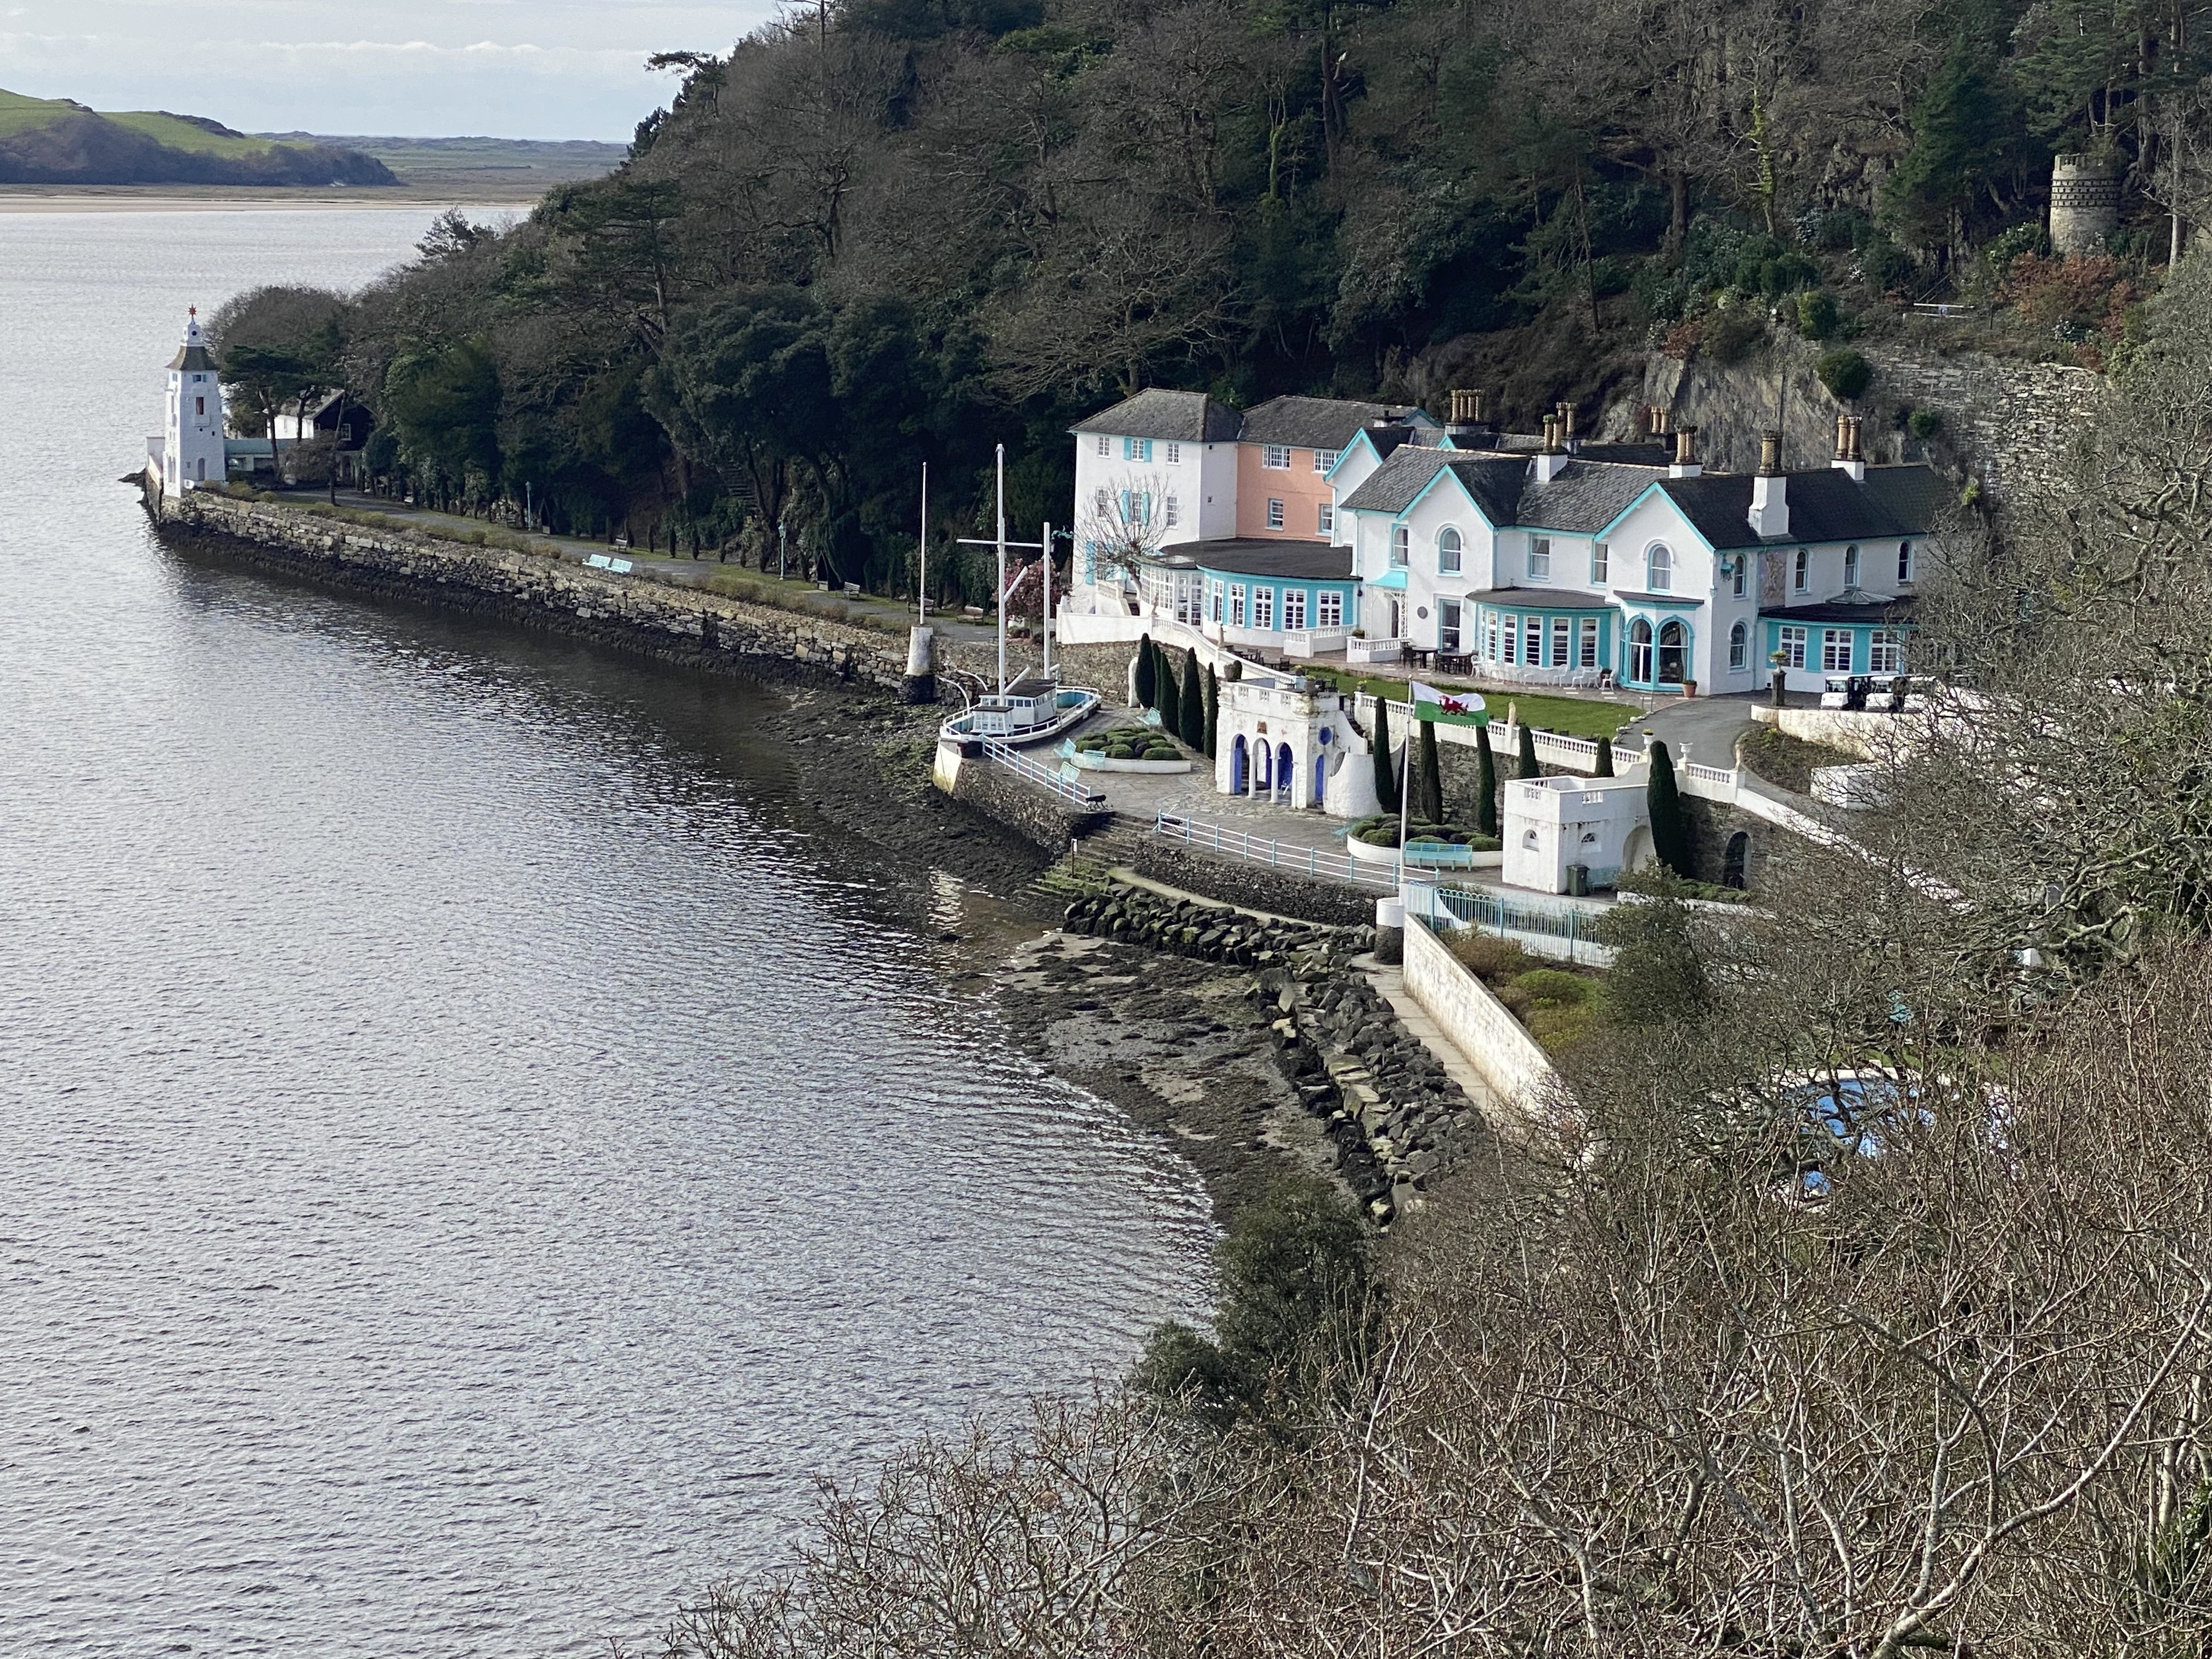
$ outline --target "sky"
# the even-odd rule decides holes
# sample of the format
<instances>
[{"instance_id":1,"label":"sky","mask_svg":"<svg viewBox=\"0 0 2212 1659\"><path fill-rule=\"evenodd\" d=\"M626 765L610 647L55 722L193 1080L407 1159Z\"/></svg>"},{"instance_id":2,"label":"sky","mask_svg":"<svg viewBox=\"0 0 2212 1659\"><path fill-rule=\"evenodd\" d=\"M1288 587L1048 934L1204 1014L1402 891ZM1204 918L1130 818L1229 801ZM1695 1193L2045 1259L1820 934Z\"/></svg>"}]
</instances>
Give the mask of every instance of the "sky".
<instances>
[{"instance_id":1,"label":"sky","mask_svg":"<svg viewBox=\"0 0 2212 1659\"><path fill-rule=\"evenodd\" d=\"M68 97L100 110L161 109L211 117L240 131L628 141L638 122L674 94L675 76L643 70L648 52L672 50L724 51L775 9L771 0L0 0L0 88L40 97Z\"/></svg>"}]
</instances>

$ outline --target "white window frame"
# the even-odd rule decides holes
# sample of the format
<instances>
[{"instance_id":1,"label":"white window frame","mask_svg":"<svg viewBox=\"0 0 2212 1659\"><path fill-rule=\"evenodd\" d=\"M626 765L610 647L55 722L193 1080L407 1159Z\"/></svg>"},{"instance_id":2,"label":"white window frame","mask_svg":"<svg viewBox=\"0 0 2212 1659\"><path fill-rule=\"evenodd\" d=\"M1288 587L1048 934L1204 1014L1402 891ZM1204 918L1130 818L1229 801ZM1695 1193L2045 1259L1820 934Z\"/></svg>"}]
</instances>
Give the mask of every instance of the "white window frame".
<instances>
[{"instance_id":1,"label":"white window frame","mask_svg":"<svg viewBox=\"0 0 2212 1659\"><path fill-rule=\"evenodd\" d=\"M1860 584L1860 550L1857 544L1850 544L1846 546L1844 557L1844 586L1847 589L1858 587Z\"/></svg>"},{"instance_id":2,"label":"white window frame","mask_svg":"<svg viewBox=\"0 0 2212 1659\"><path fill-rule=\"evenodd\" d=\"M1498 613L1487 611L1485 615L1484 636L1484 656L1486 660L1494 663L1499 660L1499 620Z\"/></svg>"},{"instance_id":3,"label":"white window frame","mask_svg":"<svg viewBox=\"0 0 2212 1659\"><path fill-rule=\"evenodd\" d=\"M1747 671L1749 665L1750 631L1747 622L1739 619L1732 625L1729 638L1729 670L1733 672Z\"/></svg>"},{"instance_id":4,"label":"white window frame","mask_svg":"<svg viewBox=\"0 0 2212 1659\"><path fill-rule=\"evenodd\" d=\"M1262 445L1262 467L1266 470L1289 470L1291 465L1291 450L1288 446Z\"/></svg>"},{"instance_id":5,"label":"white window frame","mask_svg":"<svg viewBox=\"0 0 2212 1659\"><path fill-rule=\"evenodd\" d=\"M1333 535L1334 529L1334 518L1335 510L1333 502L1322 501L1317 505L1317 532L1322 534Z\"/></svg>"},{"instance_id":6,"label":"white window frame","mask_svg":"<svg viewBox=\"0 0 2212 1659\"><path fill-rule=\"evenodd\" d=\"M1256 630L1273 631L1274 628L1275 604L1275 588L1266 586L1255 586L1251 592L1251 606L1252 627Z\"/></svg>"},{"instance_id":7,"label":"white window frame","mask_svg":"<svg viewBox=\"0 0 2212 1659\"><path fill-rule=\"evenodd\" d=\"M1344 595L1340 589L1322 589L1316 593L1316 626L1325 629L1343 626Z\"/></svg>"},{"instance_id":8,"label":"white window frame","mask_svg":"<svg viewBox=\"0 0 2212 1659\"><path fill-rule=\"evenodd\" d=\"M1180 442L1170 441L1165 445L1165 460L1168 465L1178 465L1180 461Z\"/></svg>"},{"instance_id":9,"label":"white window frame","mask_svg":"<svg viewBox=\"0 0 2212 1659\"><path fill-rule=\"evenodd\" d=\"M1299 588L1285 588L1281 594L1282 625L1285 632L1304 631L1307 629L1308 591Z\"/></svg>"},{"instance_id":10,"label":"white window frame","mask_svg":"<svg viewBox=\"0 0 2212 1659\"><path fill-rule=\"evenodd\" d=\"M1210 594L1210 620L1218 625L1224 618L1224 584L1220 579L1214 579L1209 582Z\"/></svg>"},{"instance_id":11,"label":"white window frame","mask_svg":"<svg viewBox=\"0 0 2212 1659\"><path fill-rule=\"evenodd\" d=\"M1175 495L1168 495L1164 499L1164 526L1170 529L1177 527L1180 523L1179 500Z\"/></svg>"},{"instance_id":12,"label":"white window frame","mask_svg":"<svg viewBox=\"0 0 2212 1659\"><path fill-rule=\"evenodd\" d=\"M1809 641L1809 629L1803 625L1785 625L1779 627L1778 644L1785 668L1802 671L1806 668Z\"/></svg>"},{"instance_id":13,"label":"white window frame","mask_svg":"<svg viewBox=\"0 0 2212 1659\"><path fill-rule=\"evenodd\" d=\"M1901 629L1877 629L1870 631L1869 641L1869 674L1893 674L1905 672L1904 636Z\"/></svg>"},{"instance_id":14,"label":"white window frame","mask_svg":"<svg viewBox=\"0 0 2212 1659\"><path fill-rule=\"evenodd\" d=\"M1672 592L1673 562L1671 549L1662 542L1654 542L1646 550L1646 581L1649 591L1655 592Z\"/></svg>"},{"instance_id":15,"label":"white window frame","mask_svg":"<svg viewBox=\"0 0 2212 1659\"><path fill-rule=\"evenodd\" d=\"M1528 545L1526 564L1528 580L1548 582L1551 575L1552 544L1549 538L1532 537Z\"/></svg>"},{"instance_id":16,"label":"white window frame","mask_svg":"<svg viewBox=\"0 0 2212 1659\"><path fill-rule=\"evenodd\" d=\"M1313 452L1314 457L1314 471L1318 474L1324 474L1332 469L1340 452L1317 449Z\"/></svg>"},{"instance_id":17,"label":"white window frame","mask_svg":"<svg viewBox=\"0 0 2212 1659\"><path fill-rule=\"evenodd\" d=\"M1455 655L1461 653L1463 612L1462 604L1455 599L1440 599L1438 605L1438 651Z\"/></svg>"},{"instance_id":18,"label":"white window frame","mask_svg":"<svg viewBox=\"0 0 2212 1659\"><path fill-rule=\"evenodd\" d=\"M1126 461L1150 463L1152 440L1132 437L1124 437L1122 459Z\"/></svg>"},{"instance_id":19,"label":"white window frame","mask_svg":"<svg viewBox=\"0 0 2212 1659\"><path fill-rule=\"evenodd\" d=\"M1550 644L1547 661L1552 667L1565 668L1569 667L1572 647L1572 621L1565 617L1554 617L1550 623Z\"/></svg>"},{"instance_id":20,"label":"white window frame","mask_svg":"<svg viewBox=\"0 0 2212 1659\"><path fill-rule=\"evenodd\" d=\"M1543 665L1544 618L1540 614L1528 613L1523 617L1523 643L1522 661L1524 666L1538 667Z\"/></svg>"},{"instance_id":21,"label":"white window frame","mask_svg":"<svg viewBox=\"0 0 2212 1659\"><path fill-rule=\"evenodd\" d=\"M1578 665L1585 669L1595 668L1599 662L1600 623L1596 617L1586 617L1580 621Z\"/></svg>"},{"instance_id":22,"label":"white window frame","mask_svg":"<svg viewBox=\"0 0 2212 1659\"><path fill-rule=\"evenodd\" d=\"M1267 527L1271 530L1283 530L1285 526L1285 502L1279 498L1268 498L1266 518Z\"/></svg>"},{"instance_id":23,"label":"white window frame","mask_svg":"<svg viewBox=\"0 0 2212 1659\"><path fill-rule=\"evenodd\" d=\"M1392 568L1403 569L1408 567L1410 550L1410 528L1400 523L1392 526L1389 555L1389 564Z\"/></svg>"},{"instance_id":24,"label":"white window frame","mask_svg":"<svg viewBox=\"0 0 2212 1659\"><path fill-rule=\"evenodd\" d=\"M1800 547L1796 551L1793 572L1792 592L1802 593L1808 591L1809 586L1809 548Z\"/></svg>"},{"instance_id":25,"label":"white window frame","mask_svg":"<svg viewBox=\"0 0 2212 1659\"><path fill-rule=\"evenodd\" d=\"M1437 532L1437 572L1442 574L1457 574L1463 570L1464 538L1455 526L1446 526Z\"/></svg>"},{"instance_id":26,"label":"white window frame","mask_svg":"<svg viewBox=\"0 0 2212 1659\"><path fill-rule=\"evenodd\" d=\"M1109 434L1099 434L1097 440L1097 453L1099 457L1110 459L1112 453L1112 437Z\"/></svg>"},{"instance_id":27,"label":"white window frame","mask_svg":"<svg viewBox=\"0 0 2212 1659\"><path fill-rule=\"evenodd\" d=\"M1825 674L1832 673L1848 674L1853 672L1855 633L1850 629L1825 628L1821 632L1821 672ZM1839 645L1841 661L1837 660Z\"/></svg>"},{"instance_id":28,"label":"white window frame","mask_svg":"<svg viewBox=\"0 0 2212 1659\"><path fill-rule=\"evenodd\" d=\"M1609 580L1609 544L1601 539L1592 542L1589 570L1589 580L1593 586L1606 586Z\"/></svg>"},{"instance_id":29,"label":"white window frame","mask_svg":"<svg viewBox=\"0 0 2212 1659\"><path fill-rule=\"evenodd\" d=\"M1247 589L1245 584L1232 582L1228 586L1229 617L1228 625L1239 628L1245 626Z\"/></svg>"},{"instance_id":30,"label":"white window frame","mask_svg":"<svg viewBox=\"0 0 2212 1659\"><path fill-rule=\"evenodd\" d=\"M1908 540L1899 544L1896 580L1901 585L1910 585L1915 580L1914 571L1913 544Z\"/></svg>"},{"instance_id":31,"label":"white window frame","mask_svg":"<svg viewBox=\"0 0 2212 1659\"><path fill-rule=\"evenodd\" d=\"M1752 555L1739 553L1734 561L1732 576L1732 597L1740 599L1747 597L1748 587L1748 575Z\"/></svg>"},{"instance_id":32,"label":"white window frame","mask_svg":"<svg viewBox=\"0 0 2212 1659\"><path fill-rule=\"evenodd\" d=\"M1503 654L1499 660L1507 665L1517 665L1519 661L1519 641L1521 621L1519 613L1505 613L1498 618L1502 626Z\"/></svg>"}]
</instances>

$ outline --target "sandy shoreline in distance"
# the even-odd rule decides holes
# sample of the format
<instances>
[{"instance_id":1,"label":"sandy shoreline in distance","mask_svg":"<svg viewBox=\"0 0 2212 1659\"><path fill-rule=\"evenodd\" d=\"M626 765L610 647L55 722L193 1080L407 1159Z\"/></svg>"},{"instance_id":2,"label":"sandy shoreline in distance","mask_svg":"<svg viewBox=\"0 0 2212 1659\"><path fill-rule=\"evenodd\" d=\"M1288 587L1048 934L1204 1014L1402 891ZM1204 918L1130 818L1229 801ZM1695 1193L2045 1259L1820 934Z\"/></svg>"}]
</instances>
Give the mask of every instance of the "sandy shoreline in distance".
<instances>
[{"instance_id":1,"label":"sandy shoreline in distance","mask_svg":"<svg viewBox=\"0 0 2212 1659\"><path fill-rule=\"evenodd\" d=\"M527 211L537 198L493 200L398 191L337 193L304 191L290 193L251 192L236 195L186 194L171 191L118 187L106 191L64 192L24 187L0 188L0 215L15 214L105 212L306 210L327 211L421 209L434 214L457 206L468 212Z\"/></svg>"}]
</instances>

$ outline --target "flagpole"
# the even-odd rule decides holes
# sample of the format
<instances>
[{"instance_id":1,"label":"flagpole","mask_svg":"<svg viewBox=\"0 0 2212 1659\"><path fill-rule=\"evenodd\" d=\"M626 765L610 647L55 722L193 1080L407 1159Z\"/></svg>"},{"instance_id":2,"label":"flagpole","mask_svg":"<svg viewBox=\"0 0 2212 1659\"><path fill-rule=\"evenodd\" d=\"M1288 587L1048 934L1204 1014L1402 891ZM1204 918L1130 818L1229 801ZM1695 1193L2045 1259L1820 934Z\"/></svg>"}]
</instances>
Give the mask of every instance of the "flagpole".
<instances>
[{"instance_id":1,"label":"flagpole","mask_svg":"<svg viewBox=\"0 0 2212 1659\"><path fill-rule=\"evenodd\" d=\"M1048 680L1053 673L1051 652L1052 635L1052 591L1051 578L1053 527L1048 521L1045 521L1042 533L1042 625L1043 675Z\"/></svg>"},{"instance_id":2,"label":"flagpole","mask_svg":"<svg viewBox=\"0 0 2212 1659\"><path fill-rule=\"evenodd\" d=\"M1006 544L1004 489L1004 444L996 446L997 511L996 514L997 571L998 595L997 665L998 690L1001 699L1007 691L1006 660Z\"/></svg>"},{"instance_id":3,"label":"flagpole","mask_svg":"<svg viewBox=\"0 0 2212 1659\"><path fill-rule=\"evenodd\" d=\"M1411 714L1415 706L1409 680L1408 715L1401 766L1401 830L1398 846L1398 887L1401 900L1407 896L1405 843L1408 825L1410 766L1414 743Z\"/></svg>"},{"instance_id":4,"label":"flagpole","mask_svg":"<svg viewBox=\"0 0 2212 1659\"><path fill-rule=\"evenodd\" d=\"M927 625L927 606L926 581L927 515L927 465L925 460L921 465L921 531L918 543L917 585L917 617L919 625Z\"/></svg>"}]
</instances>

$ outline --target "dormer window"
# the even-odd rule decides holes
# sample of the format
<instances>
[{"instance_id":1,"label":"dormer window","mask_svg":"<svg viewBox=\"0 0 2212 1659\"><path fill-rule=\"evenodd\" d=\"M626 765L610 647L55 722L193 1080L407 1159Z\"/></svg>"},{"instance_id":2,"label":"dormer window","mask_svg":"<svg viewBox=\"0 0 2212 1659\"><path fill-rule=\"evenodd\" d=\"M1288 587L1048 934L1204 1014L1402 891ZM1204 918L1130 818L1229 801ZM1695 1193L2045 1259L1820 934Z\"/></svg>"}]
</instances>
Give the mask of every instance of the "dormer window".
<instances>
[{"instance_id":1,"label":"dormer window","mask_svg":"<svg viewBox=\"0 0 2212 1659\"><path fill-rule=\"evenodd\" d=\"M1671 592L1673 569L1671 550L1663 544L1653 544L1647 555L1647 585L1653 592Z\"/></svg>"}]
</instances>

